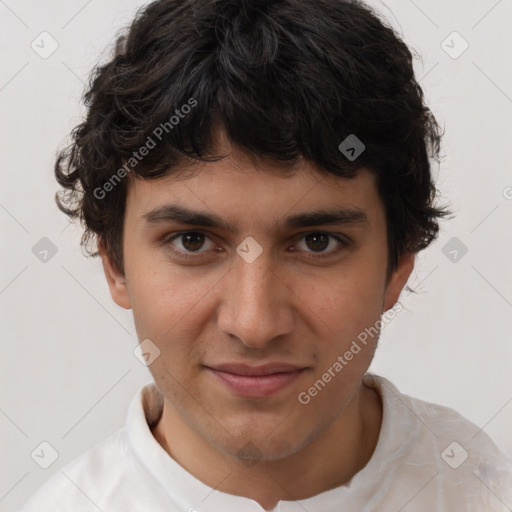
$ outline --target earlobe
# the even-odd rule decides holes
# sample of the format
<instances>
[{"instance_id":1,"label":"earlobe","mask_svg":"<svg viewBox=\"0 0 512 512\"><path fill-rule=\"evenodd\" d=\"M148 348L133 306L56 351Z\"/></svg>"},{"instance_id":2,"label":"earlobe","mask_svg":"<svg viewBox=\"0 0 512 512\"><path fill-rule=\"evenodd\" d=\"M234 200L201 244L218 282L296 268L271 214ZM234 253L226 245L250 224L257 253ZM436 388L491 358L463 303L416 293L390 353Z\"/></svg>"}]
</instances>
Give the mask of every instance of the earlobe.
<instances>
[{"instance_id":1,"label":"earlobe","mask_svg":"<svg viewBox=\"0 0 512 512\"><path fill-rule=\"evenodd\" d=\"M131 309L131 305L127 288L125 276L119 271L106 250L103 242L98 242L98 251L100 255L106 279L112 298L116 304L125 309Z\"/></svg>"},{"instance_id":2,"label":"earlobe","mask_svg":"<svg viewBox=\"0 0 512 512\"><path fill-rule=\"evenodd\" d=\"M399 258L397 267L393 272L386 288L383 307L384 307L383 312L391 309L398 300L401 293L407 282L414 267L416 253L406 253Z\"/></svg>"}]
</instances>

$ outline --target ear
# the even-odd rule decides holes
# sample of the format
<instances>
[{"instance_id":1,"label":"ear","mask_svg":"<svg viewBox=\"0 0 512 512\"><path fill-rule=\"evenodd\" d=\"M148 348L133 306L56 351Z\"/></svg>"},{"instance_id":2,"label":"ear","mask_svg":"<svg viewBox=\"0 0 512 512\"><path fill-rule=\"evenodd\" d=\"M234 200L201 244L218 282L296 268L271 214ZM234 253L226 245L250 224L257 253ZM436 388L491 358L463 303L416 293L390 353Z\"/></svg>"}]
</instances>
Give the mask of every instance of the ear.
<instances>
[{"instance_id":1,"label":"ear","mask_svg":"<svg viewBox=\"0 0 512 512\"><path fill-rule=\"evenodd\" d=\"M406 253L399 258L397 267L390 276L385 292L383 305L384 309L383 312L392 308L397 301L410 276L414 267L416 253Z\"/></svg>"},{"instance_id":2,"label":"ear","mask_svg":"<svg viewBox=\"0 0 512 512\"><path fill-rule=\"evenodd\" d=\"M103 241L99 241L98 244L98 249L102 262L104 271L112 298L116 304L125 309L131 309L131 303L129 297L125 276L119 271L105 248Z\"/></svg>"}]
</instances>

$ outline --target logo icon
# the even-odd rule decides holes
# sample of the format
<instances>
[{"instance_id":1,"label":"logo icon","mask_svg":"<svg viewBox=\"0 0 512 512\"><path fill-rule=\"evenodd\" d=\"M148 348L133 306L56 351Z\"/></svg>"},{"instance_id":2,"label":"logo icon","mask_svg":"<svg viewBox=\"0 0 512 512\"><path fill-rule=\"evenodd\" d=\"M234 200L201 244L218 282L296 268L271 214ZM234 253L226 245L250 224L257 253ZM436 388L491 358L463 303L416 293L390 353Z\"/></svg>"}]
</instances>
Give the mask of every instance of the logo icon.
<instances>
[{"instance_id":1,"label":"logo icon","mask_svg":"<svg viewBox=\"0 0 512 512\"><path fill-rule=\"evenodd\" d=\"M445 448L441 454L442 459L453 469L456 469L462 465L468 457L468 453L458 442L454 441Z\"/></svg>"},{"instance_id":2,"label":"logo icon","mask_svg":"<svg viewBox=\"0 0 512 512\"><path fill-rule=\"evenodd\" d=\"M345 155L348 160L353 161L357 159L361 155L365 149L365 146L361 140L354 134L351 134L342 141L338 147L339 150Z\"/></svg>"},{"instance_id":3,"label":"logo icon","mask_svg":"<svg viewBox=\"0 0 512 512\"><path fill-rule=\"evenodd\" d=\"M58 452L53 447L49 442L43 441L31 452L31 457L41 468L46 469L50 467L57 459L59 456Z\"/></svg>"},{"instance_id":4,"label":"logo icon","mask_svg":"<svg viewBox=\"0 0 512 512\"><path fill-rule=\"evenodd\" d=\"M469 48L469 44L458 31L452 31L441 43L441 48L453 59L457 59Z\"/></svg>"},{"instance_id":5,"label":"logo icon","mask_svg":"<svg viewBox=\"0 0 512 512\"><path fill-rule=\"evenodd\" d=\"M443 254L451 261L454 263L458 263L466 254L468 252L468 248L458 237L453 237L443 246L442 250Z\"/></svg>"},{"instance_id":6,"label":"logo icon","mask_svg":"<svg viewBox=\"0 0 512 512\"><path fill-rule=\"evenodd\" d=\"M144 339L133 351L134 356L145 366L149 366L158 358L160 354L160 350L157 345L153 343L150 339Z\"/></svg>"},{"instance_id":7,"label":"logo icon","mask_svg":"<svg viewBox=\"0 0 512 512\"><path fill-rule=\"evenodd\" d=\"M237 247L236 251L247 263L251 263L255 261L258 256L263 252L263 248L261 246L253 237L249 236L243 240L241 244Z\"/></svg>"},{"instance_id":8,"label":"logo icon","mask_svg":"<svg viewBox=\"0 0 512 512\"><path fill-rule=\"evenodd\" d=\"M49 239L46 237L42 237L32 248L32 252L42 263L46 263L52 259L54 255L58 252L57 246Z\"/></svg>"},{"instance_id":9,"label":"logo icon","mask_svg":"<svg viewBox=\"0 0 512 512\"><path fill-rule=\"evenodd\" d=\"M31 44L31 48L43 59L47 59L58 49L59 45L57 41L47 32L43 31L33 40Z\"/></svg>"}]
</instances>

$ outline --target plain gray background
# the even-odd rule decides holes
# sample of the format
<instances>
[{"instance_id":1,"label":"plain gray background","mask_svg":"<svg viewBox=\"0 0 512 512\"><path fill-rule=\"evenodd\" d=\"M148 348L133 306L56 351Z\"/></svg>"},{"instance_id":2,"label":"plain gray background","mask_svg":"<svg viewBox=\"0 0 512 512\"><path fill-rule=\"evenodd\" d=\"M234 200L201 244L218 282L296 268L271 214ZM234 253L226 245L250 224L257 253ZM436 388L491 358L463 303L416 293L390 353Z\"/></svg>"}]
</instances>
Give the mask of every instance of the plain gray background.
<instances>
[{"instance_id":1,"label":"plain gray background","mask_svg":"<svg viewBox=\"0 0 512 512\"><path fill-rule=\"evenodd\" d=\"M131 313L116 306L110 297L99 260L84 257L79 246L80 226L71 225L55 206L53 168L56 151L84 112L79 101L89 72L98 59L107 59L116 30L124 26L143 2L131 0L90 0L46 1L0 0L1 51L0 84L1 153L0 224L1 228L0 293L1 364L0 369L0 427L2 442L0 461L0 511L15 511L53 473L124 424L129 402L139 387L151 380L150 372L132 355L137 344ZM512 270L512 172L512 46L511 42L512 0L403 0L373 3L423 59L414 63L429 105L446 132L443 149L445 157L436 173L442 201L449 202L457 218L442 223L439 239L420 255L409 283L419 294L402 293L403 310L384 330L371 370L389 378L402 392L453 408L483 429L505 453L512 457ZM46 441L58 452L58 458L45 470L30 455ZM37 256L43 236L56 247L42 262ZM45 31L59 44L55 52L43 59L30 45L49 52L53 43Z\"/></svg>"}]
</instances>

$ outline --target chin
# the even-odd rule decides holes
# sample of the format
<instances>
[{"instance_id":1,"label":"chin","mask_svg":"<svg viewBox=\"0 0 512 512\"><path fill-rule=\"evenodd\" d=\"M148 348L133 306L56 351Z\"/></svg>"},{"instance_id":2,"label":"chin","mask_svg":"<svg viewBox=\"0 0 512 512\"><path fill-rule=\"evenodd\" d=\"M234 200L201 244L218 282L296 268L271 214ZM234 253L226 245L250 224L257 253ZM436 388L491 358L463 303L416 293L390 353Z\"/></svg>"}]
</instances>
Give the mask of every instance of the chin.
<instances>
[{"instance_id":1,"label":"chin","mask_svg":"<svg viewBox=\"0 0 512 512\"><path fill-rule=\"evenodd\" d=\"M272 434L257 432L246 431L242 434L234 435L221 440L209 440L216 446L218 450L223 452L230 456L240 460L248 467L259 461L275 461L284 459L293 455L308 445L315 436L298 437L297 429L294 429L293 435L289 432L283 432Z\"/></svg>"}]
</instances>

